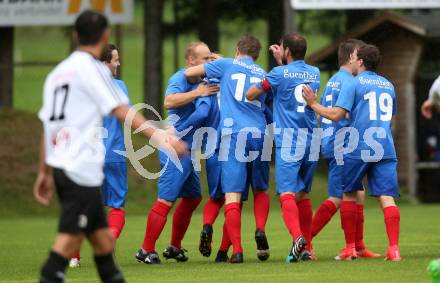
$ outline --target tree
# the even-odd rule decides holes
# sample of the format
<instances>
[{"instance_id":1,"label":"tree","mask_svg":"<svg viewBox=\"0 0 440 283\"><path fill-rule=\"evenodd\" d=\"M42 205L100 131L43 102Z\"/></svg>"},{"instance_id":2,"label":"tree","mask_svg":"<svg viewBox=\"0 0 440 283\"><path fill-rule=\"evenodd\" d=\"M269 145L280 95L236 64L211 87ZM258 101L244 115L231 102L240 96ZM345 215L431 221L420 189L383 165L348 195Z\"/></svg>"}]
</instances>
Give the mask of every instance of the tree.
<instances>
[{"instance_id":1,"label":"tree","mask_svg":"<svg viewBox=\"0 0 440 283\"><path fill-rule=\"evenodd\" d=\"M215 51L219 50L219 12L218 0L197 0L198 31L199 39L204 42L209 46L211 50Z\"/></svg>"},{"instance_id":2,"label":"tree","mask_svg":"<svg viewBox=\"0 0 440 283\"><path fill-rule=\"evenodd\" d=\"M145 32L144 42L144 101L155 109L162 115L162 49L163 45L162 36L163 0L150 0L144 2L144 34ZM146 113L149 118L153 118L151 113Z\"/></svg>"}]
</instances>

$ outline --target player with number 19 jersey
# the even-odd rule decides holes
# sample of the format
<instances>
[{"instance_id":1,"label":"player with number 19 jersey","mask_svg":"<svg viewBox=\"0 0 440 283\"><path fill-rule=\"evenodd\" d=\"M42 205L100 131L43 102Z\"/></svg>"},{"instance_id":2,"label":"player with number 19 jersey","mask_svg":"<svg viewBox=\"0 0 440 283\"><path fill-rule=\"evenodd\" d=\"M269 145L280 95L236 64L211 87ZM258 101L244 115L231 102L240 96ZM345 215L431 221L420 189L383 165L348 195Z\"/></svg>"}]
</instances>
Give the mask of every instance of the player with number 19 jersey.
<instances>
[{"instance_id":1,"label":"player with number 19 jersey","mask_svg":"<svg viewBox=\"0 0 440 283\"><path fill-rule=\"evenodd\" d=\"M276 157L276 178L277 182L276 189L278 194L286 192L309 192L317 162L308 160L313 131L317 126L316 114L306 104L302 94L302 89L304 84L309 84L313 90L318 91L320 86L320 72L318 68L307 64L302 60L297 60L285 65L276 67L270 71L264 81L256 86L265 91L272 89L274 100L273 104L274 112L274 120L276 127L281 129L279 134L275 133ZM296 156L295 152L302 152L302 156Z\"/></svg>"},{"instance_id":2,"label":"player with number 19 jersey","mask_svg":"<svg viewBox=\"0 0 440 283\"><path fill-rule=\"evenodd\" d=\"M396 153L391 128L392 118L396 113L396 97L394 87L388 80L372 71L366 70L359 74L355 79L356 83L355 88L355 95L341 95L335 105L350 112L350 127L355 128L359 133L359 145L352 151L344 156L344 192L349 192L362 188L362 180L365 175L368 175L369 190L369 194L373 196L391 196L395 197L399 196L398 192L397 175L397 164Z\"/></svg>"}]
</instances>

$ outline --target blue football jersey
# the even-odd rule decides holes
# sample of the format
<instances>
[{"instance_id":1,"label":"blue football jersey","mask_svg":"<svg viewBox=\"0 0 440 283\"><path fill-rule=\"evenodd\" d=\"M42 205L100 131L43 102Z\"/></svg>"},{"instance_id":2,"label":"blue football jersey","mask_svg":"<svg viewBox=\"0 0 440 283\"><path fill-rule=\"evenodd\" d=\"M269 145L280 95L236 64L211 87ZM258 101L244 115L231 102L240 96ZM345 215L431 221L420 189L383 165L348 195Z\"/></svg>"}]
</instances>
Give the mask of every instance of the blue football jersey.
<instances>
[{"instance_id":1,"label":"blue football jersey","mask_svg":"<svg viewBox=\"0 0 440 283\"><path fill-rule=\"evenodd\" d=\"M355 80L352 74L346 70L341 68L338 72L331 77L326 86L322 94L321 99L321 105L327 107L333 107L336 103L339 97L343 92L343 95L355 95ZM349 120L345 117L338 122L334 122L326 118L321 117L320 121L321 127L324 131L329 131L333 134L325 135L323 136L321 145L322 151L324 158L334 158L334 148L335 136L338 130L349 125Z\"/></svg>"},{"instance_id":2,"label":"blue football jersey","mask_svg":"<svg viewBox=\"0 0 440 283\"><path fill-rule=\"evenodd\" d=\"M365 161L377 161L381 159L389 159L396 158L396 154L391 129L392 118L396 113L397 106L396 103L396 97L394 87L391 82L371 71L364 71L355 78L355 95L341 93L336 105L345 109L350 112L350 122L349 126L355 128L359 133L359 143L353 152L347 154L345 157L356 159L362 159Z\"/></svg>"},{"instance_id":3,"label":"blue football jersey","mask_svg":"<svg viewBox=\"0 0 440 283\"><path fill-rule=\"evenodd\" d=\"M184 74L186 67L177 72L169 79L165 95L180 93L185 93L193 90L198 87L198 83L193 84L187 80ZM181 124L195 111L195 101L192 102L177 108L168 109L169 123L177 128ZM195 129L192 129L189 133L181 138L191 146L193 136Z\"/></svg>"},{"instance_id":4,"label":"blue football jersey","mask_svg":"<svg viewBox=\"0 0 440 283\"><path fill-rule=\"evenodd\" d=\"M252 58L246 57L238 59L224 58L205 64L205 70L207 77L220 79L220 103L221 107L220 116L220 129L224 127L223 120L232 118L233 122L232 133L238 133L241 129L251 127L264 134L266 125L266 120L264 114L264 107L265 95L260 96L258 100L252 101L247 100L246 93L251 85L261 82L266 73L259 65L255 64Z\"/></svg>"},{"instance_id":5,"label":"blue football jersey","mask_svg":"<svg viewBox=\"0 0 440 283\"><path fill-rule=\"evenodd\" d=\"M112 162L125 162L125 157L113 151L116 150L125 151L125 146L122 126L120 122L114 115L109 115L104 118L103 123L103 127L107 130L108 134L107 138L103 140L106 151L105 158L105 162L109 163ZM115 79L116 84L120 87L127 96L128 98L128 91L126 86L122 80Z\"/></svg>"},{"instance_id":6,"label":"blue football jersey","mask_svg":"<svg viewBox=\"0 0 440 283\"><path fill-rule=\"evenodd\" d=\"M318 68L307 64L302 60L298 60L285 65L273 68L267 75L265 81L269 82L273 95L273 116L276 127L281 129L280 133L275 135L275 143L276 147L283 147L282 143L284 132L288 135L293 136L292 142L286 146L296 148L297 142L298 130L303 129L307 130L307 141L302 141L298 143L298 147L304 147L310 145L312 137L313 129L317 127L317 122L316 115L312 109L308 107L303 97L303 85L308 84L313 90L318 91L320 86L320 72ZM259 83L257 86L262 87Z\"/></svg>"}]
</instances>

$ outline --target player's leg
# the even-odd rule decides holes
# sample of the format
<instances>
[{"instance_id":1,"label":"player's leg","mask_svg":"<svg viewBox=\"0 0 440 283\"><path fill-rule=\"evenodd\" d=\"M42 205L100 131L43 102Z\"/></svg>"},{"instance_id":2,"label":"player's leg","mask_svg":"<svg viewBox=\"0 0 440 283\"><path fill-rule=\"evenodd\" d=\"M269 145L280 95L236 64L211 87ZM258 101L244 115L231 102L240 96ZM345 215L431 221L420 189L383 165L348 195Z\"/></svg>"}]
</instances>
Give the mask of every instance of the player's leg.
<instances>
[{"instance_id":1,"label":"player's leg","mask_svg":"<svg viewBox=\"0 0 440 283\"><path fill-rule=\"evenodd\" d=\"M233 249L233 253L230 262L233 263L239 263L243 262L243 250L241 242L241 192L225 192L225 221L229 237L232 243Z\"/></svg>"},{"instance_id":2,"label":"player's leg","mask_svg":"<svg viewBox=\"0 0 440 283\"><path fill-rule=\"evenodd\" d=\"M356 251L358 256L364 258L377 258L381 256L381 255L370 250L366 248L363 238L364 234L364 209L365 191L363 190L358 190L356 198L357 198L356 202L358 210L358 216L356 232L356 243L355 241Z\"/></svg>"},{"instance_id":3,"label":"player's leg","mask_svg":"<svg viewBox=\"0 0 440 283\"><path fill-rule=\"evenodd\" d=\"M237 140L236 135L232 135L231 140L231 145L228 154L228 160L224 161L221 161L221 180L222 190L225 195L225 205L224 209L225 221L229 237L232 243L233 249L233 253L230 260L231 263L239 263L243 262L243 249L241 243L241 207L242 195L245 191L247 187L247 163L240 160L236 157L236 152Z\"/></svg>"},{"instance_id":4,"label":"player's leg","mask_svg":"<svg viewBox=\"0 0 440 283\"><path fill-rule=\"evenodd\" d=\"M148 264L160 264L160 259L156 251L156 242L160 235L167 221L168 214L173 204L178 197L185 179L188 174L187 166L191 161L189 157L184 157L180 160L183 168L183 172L180 172L176 166L171 162L167 162L168 158L165 153L161 152L159 154L159 160L162 168L166 167L163 173L159 178L158 185L158 199L153 205L147 217L145 236L141 247L135 255L136 260Z\"/></svg>"},{"instance_id":5,"label":"player's leg","mask_svg":"<svg viewBox=\"0 0 440 283\"><path fill-rule=\"evenodd\" d=\"M88 223L84 210L84 206L86 206L90 198L86 198L81 194L88 193L94 190L99 190L99 188L90 188L80 187L68 178L62 170L53 168L54 182L61 209L60 218L58 226L58 233L48 258L41 271L40 282L63 282L65 278L65 270L71 258L79 251L81 243L84 237L83 229Z\"/></svg>"},{"instance_id":6,"label":"player's leg","mask_svg":"<svg viewBox=\"0 0 440 283\"><path fill-rule=\"evenodd\" d=\"M212 248L211 247L212 241L213 227L212 227L215 221L219 214L220 210L224 203L224 196L221 189L221 166L218 160L218 154L215 154L206 160L206 167L208 187L209 191L210 197L208 201L205 205L203 211L203 227L200 235L199 250L203 256L209 257L211 253Z\"/></svg>"},{"instance_id":7,"label":"player's leg","mask_svg":"<svg viewBox=\"0 0 440 283\"><path fill-rule=\"evenodd\" d=\"M346 246L339 255L334 258L337 260L349 260L356 259L357 255L355 247L358 216L358 208L356 203L357 199L357 190L363 190L362 180L369 168L369 164L364 162L361 160L349 159L345 159L343 167L344 172L343 175L343 180L344 190L343 199L340 204L341 225L344 232Z\"/></svg>"},{"instance_id":8,"label":"player's leg","mask_svg":"<svg viewBox=\"0 0 440 283\"><path fill-rule=\"evenodd\" d=\"M47 259L45 263L42 268L39 281L41 283L64 282L65 276L65 270L68 264L69 264L69 260L79 249L84 236L82 233L78 234L58 233L54 243Z\"/></svg>"},{"instance_id":9,"label":"player's leg","mask_svg":"<svg viewBox=\"0 0 440 283\"><path fill-rule=\"evenodd\" d=\"M299 172L299 176L303 184L303 188L295 193L299 213L299 217L301 230L307 242L307 245L301 255L301 260L311 260L311 244L312 238L311 234L312 226L313 209L309 194L311 191L313 179L316 170L317 162L307 161L309 160L303 160Z\"/></svg>"},{"instance_id":10,"label":"player's leg","mask_svg":"<svg viewBox=\"0 0 440 283\"><path fill-rule=\"evenodd\" d=\"M92 246L94 254L94 260L100 277L102 282L107 283L120 283L125 282L123 275L116 265L114 260L113 253L115 241L114 237L110 229L106 228L101 228L92 232L87 236Z\"/></svg>"},{"instance_id":11,"label":"player's leg","mask_svg":"<svg viewBox=\"0 0 440 283\"><path fill-rule=\"evenodd\" d=\"M248 172L250 177L254 195L254 214L256 227L255 230L255 239L257 247L257 255L258 259L264 261L268 259L270 255L269 246L266 234L266 228L265 230L270 208L270 199L267 191L268 189L270 165L268 161L261 161L260 158L251 163L249 167L251 172Z\"/></svg>"},{"instance_id":12,"label":"player's leg","mask_svg":"<svg viewBox=\"0 0 440 283\"><path fill-rule=\"evenodd\" d=\"M275 158L276 191L279 196L280 203L282 211L282 217L287 228L292 237L293 245L287 258L288 263L298 261L301 253L304 250L307 243L301 231L298 208L296 203L295 192L304 187L302 181L298 179L301 163L299 162L286 161L288 158L282 158L282 149L277 147L275 151L276 155Z\"/></svg>"},{"instance_id":13,"label":"player's leg","mask_svg":"<svg viewBox=\"0 0 440 283\"><path fill-rule=\"evenodd\" d=\"M342 166L338 166L334 158L325 158L328 168L328 199L323 202L317 210L314 215L312 221L312 226L311 233L312 239L325 227L332 218L337 211L341 202L343 193L341 176L342 174Z\"/></svg>"},{"instance_id":14,"label":"player's leg","mask_svg":"<svg viewBox=\"0 0 440 283\"><path fill-rule=\"evenodd\" d=\"M397 160L393 159L386 159L380 161L374 165L368 177L369 191L370 195L378 197L378 200L383 210L384 218L389 244L386 259L392 261L400 261L401 259L399 245L400 223L400 212L394 200L395 197L399 197L397 175Z\"/></svg>"},{"instance_id":15,"label":"player's leg","mask_svg":"<svg viewBox=\"0 0 440 283\"><path fill-rule=\"evenodd\" d=\"M228 251L232 243L229 237L229 235L227 229L226 222L224 222L223 226L223 230L221 243L216 257L215 262L219 263L222 262L228 262L229 258L228 255Z\"/></svg>"},{"instance_id":16,"label":"player's leg","mask_svg":"<svg viewBox=\"0 0 440 283\"><path fill-rule=\"evenodd\" d=\"M106 163L104 169L105 178L108 184L107 189L103 189L104 195L104 204L109 207L108 217L109 227L111 232L115 239L118 239L120 235L125 224L125 212L124 208L125 204L126 196L128 192L127 171L127 166L126 162L115 162L113 163Z\"/></svg>"},{"instance_id":17,"label":"player's leg","mask_svg":"<svg viewBox=\"0 0 440 283\"><path fill-rule=\"evenodd\" d=\"M192 168L192 171L184 183L180 194L181 200L177 205L173 217L172 228L172 232L170 246L165 249L163 256L167 259L173 258L180 262L184 262L188 260L181 243L189 226L194 211L201 202L201 195L199 175Z\"/></svg>"}]
</instances>

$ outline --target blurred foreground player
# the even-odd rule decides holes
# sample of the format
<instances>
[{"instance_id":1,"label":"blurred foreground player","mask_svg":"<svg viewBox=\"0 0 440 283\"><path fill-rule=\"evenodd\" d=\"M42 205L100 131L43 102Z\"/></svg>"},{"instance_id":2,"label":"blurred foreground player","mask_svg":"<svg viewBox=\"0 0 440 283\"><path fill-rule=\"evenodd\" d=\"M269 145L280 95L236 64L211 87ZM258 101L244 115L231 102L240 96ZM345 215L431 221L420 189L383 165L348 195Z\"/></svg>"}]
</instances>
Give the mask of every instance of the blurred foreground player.
<instances>
[{"instance_id":1,"label":"blurred foreground player","mask_svg":"<svg viewBox=\"0 0 440 283\"><path fill-rule=\"evenodd\" d=\"M127 164L125 156L119 154L115 151L125 151L125 146L124 142L123 129L119 120L114 115L110 115L104 118L103 125L108 134L104 139L105 150L104 179L102 189L105 206L109 207L108 216L109 227L115 239L118 239L121 232L125 224L125 212L124 208L126 197L128 191L127 174ZM115 45L110 44L105 48L100 60L110 69L115 82L128 97L128 91L126 85L122 80L116 79L118 75L118 69L120 65L119 52ZM74 268L80 266L80 254L79 252L70 260L69 267Z\"/></svg>"},{"instance_id":2,"label":"blurred foreground player","mask_svg":"<svg viewBox=\"0 0 440 283\"><path fill-rule=\"evenodd\" d=\"M108 227L101 196L100 188L103 180L104 148L100 133L103 117L112 112L121 122L128 116L132 118L132 128L143 127L142 134L150 139L150 144L168 152L173 160L177 160L177 155L187 153L186 146L176 138L163 131L150 126L143 117L130 111L127 97L115 84L107 67L99 60L110 36L110 32L107 19L101 14L85 10L75 21L74 34L78 42L78 49L58 65L45 79L43 105L39 115L44 127L40 148L39 172L33 189L36 200L43 205L48 205L53 195L53 181L56 188L60 203L61 211L57 235L48 258L41 271L39 283L63 282L65 278L65 271L70 259L79 249L83 239L87 238L92 246L97 270L102 282L116 283L125 282L123 275L116 266L112 254L114 247L114 239Z\"/></svg>"}]
</instances>

